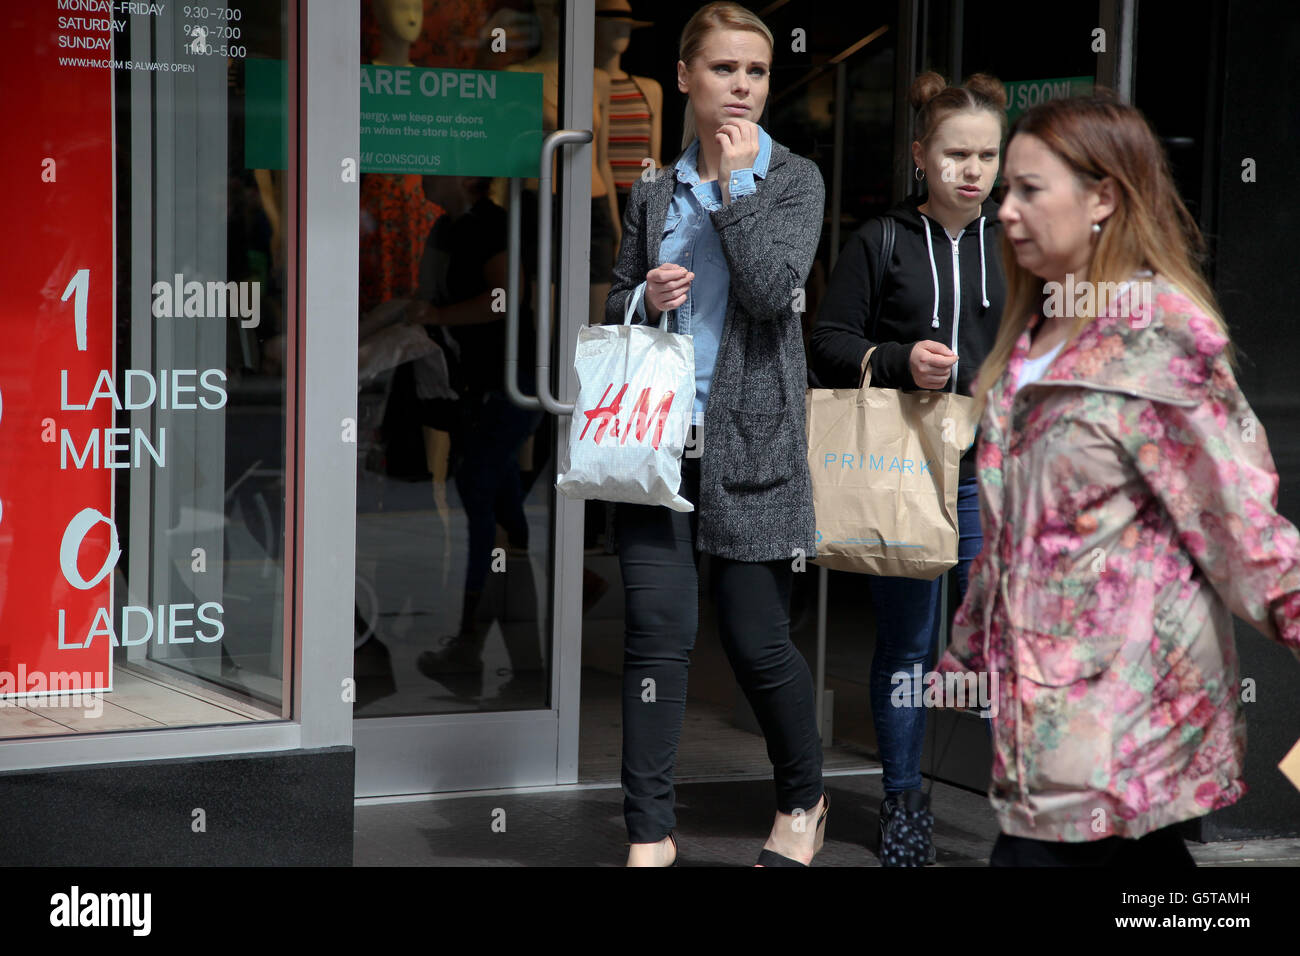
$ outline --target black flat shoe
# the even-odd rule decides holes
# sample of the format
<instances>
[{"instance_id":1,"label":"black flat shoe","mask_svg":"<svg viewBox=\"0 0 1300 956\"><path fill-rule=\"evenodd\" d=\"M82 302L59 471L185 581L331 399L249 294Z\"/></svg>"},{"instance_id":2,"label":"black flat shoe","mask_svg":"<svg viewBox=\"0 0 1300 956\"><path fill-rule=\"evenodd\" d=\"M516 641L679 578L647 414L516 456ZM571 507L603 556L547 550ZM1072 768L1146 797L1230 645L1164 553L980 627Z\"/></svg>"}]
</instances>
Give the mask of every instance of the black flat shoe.
<instances>
[{"instance_id":1,"label":"black flat shoe","mask_svg":"<svg viewBox=\"0 0 1300 956\"><path fill-rule=\"evenodd\" d=\"M755 866L762 867L782 866L787 867L805 867L809 865L801 862L768 849L764 848L760 852ZM814 858L824 844L825 832L825 824L829 810L830 802L828 792L824 792L824 805L817 822L814 849Z\"/></svg>"}]
</instances>

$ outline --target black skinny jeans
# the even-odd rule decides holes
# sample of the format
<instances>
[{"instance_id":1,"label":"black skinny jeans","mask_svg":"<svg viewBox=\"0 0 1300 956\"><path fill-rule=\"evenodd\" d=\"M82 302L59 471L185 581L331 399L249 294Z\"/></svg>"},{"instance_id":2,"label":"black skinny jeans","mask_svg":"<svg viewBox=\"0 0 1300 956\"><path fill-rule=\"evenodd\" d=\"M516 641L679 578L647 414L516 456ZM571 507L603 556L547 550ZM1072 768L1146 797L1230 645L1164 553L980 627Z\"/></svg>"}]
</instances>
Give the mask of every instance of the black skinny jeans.
<instances>
[{"instance_id":1,"label":"black skinny jeans","mask_svg":"<svg viewBox=\"0 0 1300 956\"><path fill-rule=\"evenodd\" d=\"M698 629L698 552L695 547L698 512L680 513L663 507L619 504L616 509L616 537L625 591L625 634L622 715L624 814L631 843L661 841L675 825L673 775L685 708L689 659ZM823 795L821 742L815 720L815 693L809 668L789 637L789 611L793 569L790 561L744 562L712 557L720 635L728 660L763 730L774 771L778 811L810 810ZM699 459L684 459L680 493L698 507Z\"/></svg>"}]
</instances>

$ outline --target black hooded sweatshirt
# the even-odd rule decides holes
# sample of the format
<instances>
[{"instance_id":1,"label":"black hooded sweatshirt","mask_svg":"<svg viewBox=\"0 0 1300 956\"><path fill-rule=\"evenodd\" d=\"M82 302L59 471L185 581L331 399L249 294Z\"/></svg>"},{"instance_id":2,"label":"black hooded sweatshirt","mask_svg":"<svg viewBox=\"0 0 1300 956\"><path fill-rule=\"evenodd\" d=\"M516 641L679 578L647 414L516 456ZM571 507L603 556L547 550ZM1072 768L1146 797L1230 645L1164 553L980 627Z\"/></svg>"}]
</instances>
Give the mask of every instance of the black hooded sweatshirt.
<instances>
[{"instance_id":1,"label":"black hooded sweatshirt","mask_svg":"<svg viewBox=\"0 0 1300 956\"><path fill-rule=\"evenodd\" d=\"M872 219L854 234L839 255L820 306L810 340L810 377L817 388L856 388L860 384L862 360L869 348L877 346L871 360L872 386L917 391L909 366L911 349L918 341L938 340L957 353L955 392L969 396L980 366L993 347L1005 301L1005 281L1000 259L1002 227L997 218L997 204L988 199L979 214L953 240L938 221L917 211L922 199L911 196L884 214L895 222L895 245L881 287L881 306L875 330L871 328L872 293L882 235L881 219ZM974 477L974 444L961 459L961 478ZM947 387L954 389L951 375Z\"/></svg>"}]
</instances>

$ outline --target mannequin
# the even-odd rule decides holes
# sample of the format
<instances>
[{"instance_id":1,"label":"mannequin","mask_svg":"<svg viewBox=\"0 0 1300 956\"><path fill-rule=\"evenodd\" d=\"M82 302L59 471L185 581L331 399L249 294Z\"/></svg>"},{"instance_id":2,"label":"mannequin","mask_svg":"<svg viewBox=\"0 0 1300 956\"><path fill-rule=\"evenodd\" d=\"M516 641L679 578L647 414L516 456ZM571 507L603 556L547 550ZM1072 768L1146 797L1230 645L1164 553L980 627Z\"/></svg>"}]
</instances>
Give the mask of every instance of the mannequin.
<instances>
[{"instance_id":1,"label":"mannequin","mask_svg":"<svg viewBox=\"0 0 1300 956\"><path fill-rule=\"evenodd\" d=\"M361 277L361 309L364 314L385 303L410 297L417 281L420 246L441 209L425 199L419 175L365 173L362 178L361 193L362 225ZM422 30L423 12L421 0L373 0L373 8L380 34L380 55L373 61L376 65L411 66L410 49Z\"/></svg>"},{"instance_id":2,"label":"mannequin","mask_svg":"<svg viewBox=\"0 0 1300 956\"><path fill-rule=\"evenodd\" d=\"M592 252L589 293L589 323L596 326L603 322L605 300L608 294L614 254L621 236L621 223L613 174L609 160L608 126L610 81L609 74L599 68L594 71L594 87L592 124L594 139L592 146L591 194L593 207ZM536 0L535 9L541 32L541 47L536 55L522 62L508 66L508 70L543 74L543 128L548 133L558 128L559 52L559 24L557 0ZM524 187L535 195L538 181L528 180ZM553 192L557 181L553 175Z\"/></svg>"},{"instance_id":3,"label":"mannequin","mask_svg":"<svg viewBox=\"0 0 1300 956\"><path fill-rule=\"evenodd\" d=\"M424 241L435 220L442 214L441 208L426 199L420 174L372 174L362 176L361 195L362 222L361 299L363 334L374 334L389 320L419 320L423 314L420 304L412 300L405 309L379 311L382 306L411 298L415 290ZM372 0L380 37L380 51L373 64L387 66L414 66L410 59L411 46L419 39L423 24L423 0ZM432 476L434 501L443 524L449 535L450 515L446 492L450 434L422 425L426 465Z\"/></svg>"},{"instance_id":4,"label":"mannequin","mask_svg":"<svg viewBox=\"0 0 1300 956\"><path fill-rule=\"evenodd\" d=\"M410 61L410 48L419 37L423 24L423 0L373 0L373 7L380 33L380 52L373 62L377 65L400 66L414 66Z\"/></svg>"},{"instance_id":5,"label":"mannequin","mask_svg":"<svg viewBox=\"0 0 1300 956\"><path fill-rule=\"evenodd\" d=\"M649 157L657 170L661 162L661 123L663 96L661 84L651 78L631 75L621 68L620 59L629 46L631 30L653 24L632 18L629 0L596 0L596 64L611 76L610 112L610 154L621 217L633 184L644 170L643 160Z\"/></svg>"}]
</instances>

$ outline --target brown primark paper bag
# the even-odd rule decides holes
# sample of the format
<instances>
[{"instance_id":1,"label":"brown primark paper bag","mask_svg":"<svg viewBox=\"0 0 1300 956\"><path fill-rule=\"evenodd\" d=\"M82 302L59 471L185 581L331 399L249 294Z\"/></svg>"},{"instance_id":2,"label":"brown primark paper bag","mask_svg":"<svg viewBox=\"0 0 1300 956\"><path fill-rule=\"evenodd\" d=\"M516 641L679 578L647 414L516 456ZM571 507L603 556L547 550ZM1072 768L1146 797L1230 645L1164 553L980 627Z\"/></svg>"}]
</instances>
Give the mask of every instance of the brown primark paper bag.
<instances>
[{"instance_id":1,"label":"brown primark paper bag","mask_svg":"<svg viewBox=\"0 0 1300 956\"><path fill-rule=\"evenodd\" d=\"M816 519L816 564L837 570L932 580L957 563L959 532L957 514L959 460L974 439L973 398L929 389L912 392L870 386L870 353L864 359L864 381L860 389L810 389L805 393L808 458Z\"/></svg>"}]
</instances>

